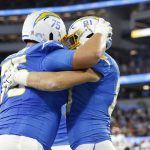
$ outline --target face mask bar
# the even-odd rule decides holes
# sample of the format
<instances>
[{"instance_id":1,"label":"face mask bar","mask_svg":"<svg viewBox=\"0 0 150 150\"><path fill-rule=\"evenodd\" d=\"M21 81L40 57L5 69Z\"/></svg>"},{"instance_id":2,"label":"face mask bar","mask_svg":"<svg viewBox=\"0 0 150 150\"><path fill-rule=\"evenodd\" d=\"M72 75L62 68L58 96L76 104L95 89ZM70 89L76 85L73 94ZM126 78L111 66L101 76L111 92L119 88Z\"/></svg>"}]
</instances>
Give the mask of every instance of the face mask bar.
<instances>
[{"instance_id":1,"label":"face mask bar","mask_svg":"<svg viewBox=\"0 0 150 150\"><path fill-rule=\"evenodd\" d=\"M76 49L80 44L79 40L82 34L83 34L81 30L78 30L72 34L66 38L67 37L63 38L62 38L61 42L66 45L69 49Z\"/></svg>"}]
</instances>

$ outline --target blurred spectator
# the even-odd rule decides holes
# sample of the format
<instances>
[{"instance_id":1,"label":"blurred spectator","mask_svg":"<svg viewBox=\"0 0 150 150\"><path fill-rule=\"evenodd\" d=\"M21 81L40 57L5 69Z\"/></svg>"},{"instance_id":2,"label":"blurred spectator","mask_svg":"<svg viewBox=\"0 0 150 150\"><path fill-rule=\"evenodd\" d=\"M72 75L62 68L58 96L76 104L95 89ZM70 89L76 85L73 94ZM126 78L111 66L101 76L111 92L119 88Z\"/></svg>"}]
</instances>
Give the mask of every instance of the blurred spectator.
<instances>
[{"instance_id":1,"label":"blurred spectator","mask_svg":"<svg viewBox=\"0 0 150 150\"><path fill-rule=\"evenodd\" d=\"M112 140L114 147L115 145L116 150L124 150L130 147L130 144L125 137L121 132L120 128L118 127L113 127L112 130Z\"/></svg>"},{"instance_id":2,"label":"blurred spectator","mask_svg":"<svg viewBox=\"0 0 150 150\"><path fill-rule=\"evenodd\" d=\"M147 141L142 141L141 144L140 149L143 150L150 150L150 139Z\"/></svg>"}]
</instances>

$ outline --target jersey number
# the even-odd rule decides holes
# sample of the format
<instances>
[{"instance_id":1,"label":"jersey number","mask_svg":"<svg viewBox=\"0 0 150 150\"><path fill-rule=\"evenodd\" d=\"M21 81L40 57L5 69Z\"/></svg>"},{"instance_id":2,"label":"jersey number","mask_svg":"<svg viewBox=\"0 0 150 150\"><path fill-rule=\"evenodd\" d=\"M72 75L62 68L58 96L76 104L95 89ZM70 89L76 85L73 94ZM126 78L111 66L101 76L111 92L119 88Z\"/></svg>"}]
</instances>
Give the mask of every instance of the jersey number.
<instances>
[{"instance_id":1,"label":"jersey number","mask_svg":"<svg viewBox=\"0 0 150 150\"><path fill-rule=\"evenodd\" d=\"M54 19L52 19L53 23L52 23L51 27L55 27L58 31L60 28L60 22Z\"/></svg>"},{"instance_id":2,"label":"jersey number","mask_svg":"<svg viewBox=\"0 0 150 150\"><path fill-rule=\"evenodd\" d=\"M86 20L84 21L83 22L83 26L86 27L89 25L92 25L92 20Z\"/></svg>"}]
</instances>

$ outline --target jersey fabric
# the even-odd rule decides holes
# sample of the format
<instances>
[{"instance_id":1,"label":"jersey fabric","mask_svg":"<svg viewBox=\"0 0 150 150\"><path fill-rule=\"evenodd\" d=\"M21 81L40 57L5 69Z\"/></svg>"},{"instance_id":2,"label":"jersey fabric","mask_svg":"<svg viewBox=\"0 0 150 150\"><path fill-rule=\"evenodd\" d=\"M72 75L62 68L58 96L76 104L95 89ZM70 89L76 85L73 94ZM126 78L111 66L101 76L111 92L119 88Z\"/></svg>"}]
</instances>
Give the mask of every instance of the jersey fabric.
<instances>
[{"instance_id":1,"label":"jersey fabric","mask_svg":"<svg viewBox=\"0 0 150 150\"><path fill-rule=\"evenodd\" d=\"M66 105L63 105L62 109L61 113L62 111L61 119L59 127L56 138L55 139L53 146L70 145L69 144L67 132L66 123Z\"/></svg>"},{"instance_id":2,"label":"jersey fabric","mask_svg":"<svg viewBox=\"0 0 150 150\"><path fill-rule=\"evenodd\" d=\"M69 137L69 141L73 150L77 147L82 144L93 143L101 142L107 140L111 140L110 135L110 120L111 114L116 103L116 99L118 94L119 86L119 71L118 66L115 61L111 56L106 53L102 56L102 57L100 61L94 66L93 65L93 70L98 73L101 74L102 79L97 82L93 83L87 83L77 86L73 88L71 93L70 93L72 98L71 98L67 104L72 103L71 107L68 104L67 122L67 128Z\"/></svg>"},{"instance_id":3,"label":"jersey fabric","mask_svg":"<svg viewBox=\"0 0 150 150\"><path fill-rule=\"evenodd\" d=\"M66 100L68 96L68 92L67 90L56 92L47 92L36 90L32 88L26 88L21 86L17 86L11 89L4 95L2 103L0 107L0 134L4 134L19 135L29 137L37 140L44 146L44 150L48 150L54 141L59 124L61 116L61 106L66 103ZM27 47L15 54L11 55L4 60L1 65L2 67L2 80L5 75L3 72L7 66L10 62L14 63L18 63L18 69L26 69L31 72L55 71L68 70L72 70L72 60L74 55L74 51L70 51L64 48L60 43L54 42L47 42L45 43L40 43L30 47Z\"/></svg>"},{"instance_id":4,"label":"jersey fabric","mask_svg":"<svg viewBox=\"0 0 150 150\"><path fill-rule=\"evenodd\" d=\"M2 90L1 87L1 78L0 80L0 95Z\"/></svg>"}]
</instances>

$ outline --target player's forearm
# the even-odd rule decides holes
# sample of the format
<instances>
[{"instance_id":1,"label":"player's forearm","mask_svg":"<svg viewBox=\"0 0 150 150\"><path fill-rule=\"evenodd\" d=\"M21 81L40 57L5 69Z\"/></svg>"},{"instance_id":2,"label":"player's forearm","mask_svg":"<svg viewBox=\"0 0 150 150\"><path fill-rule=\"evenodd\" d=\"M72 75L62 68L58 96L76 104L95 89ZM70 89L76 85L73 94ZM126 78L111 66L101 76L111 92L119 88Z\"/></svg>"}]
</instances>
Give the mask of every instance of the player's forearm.
<instances>
[{"instance_id":1,"label":"player's forearm","mask_svg":"<svg viewBox=\"0 0 150 150\"><path fill-rule=\"evenodd\" d=\"M101 56L102 56L105 50L104 45L106 45L106 41L104 36L100 33L97 33L95 34L83 45L78 48L75 53L74 58L73 65L74 69L78 69L89 68L95 64L99 61Z\"/></svg>"},{"instance_id":2,"label":"player's forearm","mask_svg":"<svg viewBox=\"0 0 150 150\"><path fill-rule=\"evenodd\" d=\"M30 73L29 74L27 81L27 86L41 90L46 91L58 91L66 89L74 86L80 84L90 81L94 81L98 80L98 78L90 74L80 71L68 71L64 72L61 72L41 73L34 72Z\"/></svg>"},{"instance_id":3,"label":"player's forearm","mask_svg":"<svg viewBox=\"0 0 150 150\"><path fill-rule=\"evenodd\" d=\"M105 50L104 45L106 45L106 39L105 35L104 35L100 33L97 33L93 35L89 40L85 42L85 44L81 46L82 47L77 50L81 50L86 53L83 54L85 55L89 55L89 57L92 56L93 58L93 60L97 61L99 60L101 55L103 54L106 49Z\"/></svg>"}]
</instances>

